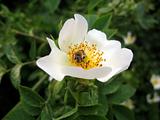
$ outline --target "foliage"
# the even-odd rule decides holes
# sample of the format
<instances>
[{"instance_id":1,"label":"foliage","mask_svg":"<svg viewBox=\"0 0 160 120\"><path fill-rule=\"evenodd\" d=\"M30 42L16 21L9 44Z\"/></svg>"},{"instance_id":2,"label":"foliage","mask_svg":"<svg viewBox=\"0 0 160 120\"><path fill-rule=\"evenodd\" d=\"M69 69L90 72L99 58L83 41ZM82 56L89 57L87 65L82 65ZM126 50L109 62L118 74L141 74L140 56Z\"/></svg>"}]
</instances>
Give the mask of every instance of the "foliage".
<instances>
[{"instance_id":1,"label":"foliage","mask_svg":"<svg viewBox=\"0 0 160 120\"><path fill-rule=\"evenodd\" d=\"M3 113L3 120L79 120L83 119L106 120L135 120L145 119L158 120L160 111L156 104L151 105L146 102L146 95L149 93L153 93L153 88L149 82L150 78L153 73L160 74L160 55L157 49L160 47L159 34L160 16L159 2L155 0L84 0L46 0L8 1L1 0L0 5L0 83L1 87L4 81L10 79L11 85L20 93L20 100L14 108L6 111L9 113ZM55 81L49 82L46 74L37 67L35 63L36 59L49 53L50 49L45 38L51 36L57 39L59 31L61 28L65 20L71 17L75 12L84 15L89 23L89 29L96 28L106 33L109 39L115 39L119 40L123 43L123 37L128 33L126 32L131 31L136 35L137 39L136 43L129 46L128 47L134 51L134 59L131 68L127 71L115 77L106 83L101 83L95 80L93 81L86 81L69 77L65 77L63 81L59 82ZM120 104L130 98L131 96L136 108L131 110ZM6 98L10 100L14 98ZM11 94L2 92L4 94Z\"/></svg>"}]
</instances>

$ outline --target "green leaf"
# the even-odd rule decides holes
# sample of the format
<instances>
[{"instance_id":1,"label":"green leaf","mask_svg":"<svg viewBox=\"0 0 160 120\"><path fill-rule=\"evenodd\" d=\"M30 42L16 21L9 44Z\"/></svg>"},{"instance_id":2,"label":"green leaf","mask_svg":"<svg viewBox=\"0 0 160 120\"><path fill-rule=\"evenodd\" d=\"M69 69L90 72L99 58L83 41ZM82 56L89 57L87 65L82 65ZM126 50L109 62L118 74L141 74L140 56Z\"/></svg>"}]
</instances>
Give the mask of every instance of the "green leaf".
<instances>
[{"instance_id":1,"label":"green leaf","mask_svg":"<svg viewBox=\"0 0 160 120\"><path fill-rule=\"evenodd\" d=\"M98 89L96 88L91 88L90 91L86 92L80 92L79 95L79 105L82 106L91 106L99 104L98 103Z\"/></svg>"},{"instance_id":2,"label":"green leaf","mask_svg":"<svg viewBox=\"0 0 160 120\"><path fill-rule=\"evenodd\" d=\"M106 117L102 116L95 115L91 115L89 116L80 116L80 120L108 120Z\"/></svg>"},{"instance_id":3,"label":"green leaf","mask_svg":"<svg viewBox=\"0 0 160 120\"><path fill-rule=\"evenodd\" d=\"M88 22L89 29L92 29L93 24L94 24L98 17L97 15L86 15L86 18Z\"/></svg>"},{"instance_id":4,"label":"green leaf","mask_svg":"<svg viewBox=\"0 0 160 120\"><path fill-rule=\"evenodd\" d=\"M21 103L20 103L16 105L17 106L13 108L2 120L35 120L34 117L30 116L29 114L25 112Z\"/></svg>"},{"instance_id":5,"label":"green leaf","mask_svg":"<svg viewBox=\"0 0 160 120\"><path fill-rule=\"evenodd\" d=\"M41 96L36 93L36 92L29 88L28 87L20 86L19 90L20 92L21 101L24 108L27 113L29 113L29 114L34 116L39 114L41 111L45 101L44 100Z\"/></svg>"},{"instance_id":6,"label":"green leaf","mask_svg":"<svg viewBox=\"0 0 160 120\"><path fill-rule=\"evenodd\" d=\"M104 117L106 113L104 114L103 113L101 110L102 110L102 105L94 105L96 106L91 106L83 107L79 106L78 109L79 116L80 115L102 115L103 116L104 115Z\"/></svg>"},{"instance_id":7,"label":"green leaf","mask_svg":"<svg viewBox=\"0 0 160 120\"><path fill-rule=\"evenodd\" d=\"M104 0L89 0L88 9L88 11L90 11L94 9L97 5L103 1Z\"/></svg>"},{"instance_id":8,"label":"green leaf","mask_svg":"<svg viewBox=\"0 0 160 120\"><path fill-rule=\"evenodd\" d=\"M45 0L44 3L45 7L52 13L57 9L60 3L60 0Z\"/></svg>"},{"instance_id":9,"label":"green leaf","mask_svg":"<svg viewBox=\"0 0 160 120\"><path fill-rule=\"evenodd\" d=\"M99 111L101 114L102 115L106 115L109 109L108 106L108 101L106 97L106 95L102 94L99 93L99 101L100 107Z\"/></svg>"},{"instance_id":10,"label":"green leaf","mask_svg":"<svg viewBox=\"0 0 160 120\"><path fill-rule=\"evenodd\" d=\"M116 120L135 120L133 112L129 109L123 106L119 105L114 105L113 108L113 113L116 118Z\"/></svg>"},{"instance_id":11,"label":"green leaf","mask_svg":"<svg viewBox=\"0 0 160 120\"><path fill-rule=\"evenodd\" d=\"M55 119L56 120L60 120L71 116L77 112L78 110L76 106L75 108L74 108L70 111Z\"/></svg>"},{"instance_id":12,"label":"green leaf","mask_svg":"<svg viewBox=\"0 0 160 120\"><path fill-rule=\"evenodd\" d=\"M11 45L6 45L4 48L5 53L7 57L12 63L17 64L21 63L21 62L17 55L15 51Z\"/></svg>"},{"instance_id":13,"label":"green leaf","mask_svg":"<svg viewBox=\"0 0 160 120\"><path fill-rule=\"evenodd\" d=\"M134 88L131 86L127 84L125 85L121 85L119 89L117 90L118 91L112 94L107 96L110 102L114 104L119 104L128 99L132 96L133 96L135 92L135 88Z\"/></svg>"},{"instance_id":14,"label":"green leaf","mask_svg":"<svg viewBox=\"0 0 160 120\"><path fill-rule=\"evenodd\" d=\"M51 90L52 92L53 97L56 97L59 92L61 91L64 86L65 81L63 80L61 81L52 81L52 83L50 83L49 88L50 92Z\"/></svg>"},{"instance_id":15,"label":"green leaf","mask_svg":"<svg viewBox=\"0 0 160 120\"><path fill-rule=\"evenodd\" d=\"M54 120L52 116L54 115L52 115L53 113L50 103L49 105L47 104L46 104L43 109L40 116L41 116L41 120Z\"/></svg>"},{"instance_id":16,"label":"green leaf","mask_svg":"<svg viewBox=\"0 0 160 120\"><path fill-rule=\"evenodd\" d=\"M22 102L22 103L25 102L32 106L41 107L43 106L44 102L45 102L43 98L30 88L24 86L20 86L19 91L20 89L20 94Z\"/></svg>"},{"instance_id":17,"label":"green leaf","mask_svg":"<svg viewBox=\"0 0 160 120\"><path fill-rule=\"evenodd\" d=\"M112 17L112 15L110 14L108 14L107 25L106 23L105 30L107 27L108 29L111 23Z\"/></svg>"},{"instance_id":18,"label":"green leaf","mask_svg":"<svg viewBox=\"0 0 160 120\"><path fill-rule=\"evenodd\" d=\"M20 73L22 65L23 64L18 64L16 65L11 69L10 76L11 81L12 85L16 88L18 88L21 82L21 78Z\"/></svg>"},{"instance_id":19,"label":"green leaf","mask_svg":"<svg viewBox=\"0 0 160 120\"><path fill-rule=\"evenodd\" d=\"M109 28L103 30L106 34L108 36L108 40L109 39L117 33L117 29L107 29Z\"/></svg>"},{"instance_id":20,"label":"green leaf","mask_svg":"<svg viewBox=\"0 0 160 120\"><path fill-rule=\"evenodd\" d=\"M99 30L107 29L110 24L112 16L113 15L108 14L103 16L102 16L96 20L96 21L93 26L95 28Z\"/></svg>"},{"instance_id":21,"label":"green leaf","mask_svg":"<svg viewBox=\"0 0 160 120\"><path fill-rule=\"evenodd\" d=\"M62 120L80 120L79 117L78 113L77 112L72 115Z\"/></svg>"},{"instance_id":22,"label":"green leaf","mask_svg":"<svg viewBox=\"0 0 160 120\"><path fill-rule=\"evenodd\" d=\"M101 93L105 95L110 94L112 94L117 91L121 84L121 80L117 79L114 79L109 82L104 83L98 82L98 86Z\"/></svg>"},{"instance_id":23,"label":"green leaf","mask_svg":"<svg viewBox=\"0 0 160 120\"><path fill-rule=\"evenodd\" d=\"M32 116L36 116L40 114L42 110L40 107L34 106L31 105L26 102L22 102L22 105L24 109L28 114Z\"/></svg>"},{"instance_id":24,"label":"green leaf","mask_svg":"<svg viewBox=\"0 0 160 120\"><path fill-rule=\"evenodd\" d=\"M36 40L33 40L31 43L31 45L29 53L30 58L33 60L36 58Z\"/></svg>"}]
</instances>

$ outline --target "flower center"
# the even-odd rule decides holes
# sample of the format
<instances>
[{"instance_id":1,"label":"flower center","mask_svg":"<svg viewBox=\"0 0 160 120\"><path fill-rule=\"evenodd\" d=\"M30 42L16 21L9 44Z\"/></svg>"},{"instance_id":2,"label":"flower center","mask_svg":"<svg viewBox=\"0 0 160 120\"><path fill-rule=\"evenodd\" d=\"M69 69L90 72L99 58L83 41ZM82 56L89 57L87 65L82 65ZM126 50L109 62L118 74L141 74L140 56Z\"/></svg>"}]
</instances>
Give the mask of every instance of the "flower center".
<instances>
[{"instance_id":1,"label":"flower center","mask_svg":"<svg viewBox=\"0 0 160 120\"><path fill-rule=\"evenodd\" d=\"M152 84L155 85L160 84L160 83L157 79L153 79L155 80L152 80Z\"/></svg>"},{"instance_id":2,"label":"flower center","mask_svg":"<svg viewBox=\"0 0 160 120\"><path fill-rule=\"evenodd\" d=\"M81 43L69 46L69 48L68 57L71 64L77 66L82 67L84 69L88 69L86 70L97 67L101 67L102 65L102 61L105 61L105 59L103 59L103 52L101 52L101 51L97 49L96 44L89 44L88 42L84 41L85 42L81 42Z\"/></svg>"}]
</instances>

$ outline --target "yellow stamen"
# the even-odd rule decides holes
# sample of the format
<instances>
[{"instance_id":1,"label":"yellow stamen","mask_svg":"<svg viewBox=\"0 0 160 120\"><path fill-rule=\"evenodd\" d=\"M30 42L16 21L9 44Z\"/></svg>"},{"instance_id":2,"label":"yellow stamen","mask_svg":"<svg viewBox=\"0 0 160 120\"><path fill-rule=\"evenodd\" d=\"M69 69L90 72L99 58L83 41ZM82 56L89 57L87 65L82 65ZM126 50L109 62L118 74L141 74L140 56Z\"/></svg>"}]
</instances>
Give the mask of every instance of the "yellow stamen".
<instances>
[{"instance_id":1,"label":"yellow stamen","mask_svg":"<svg viewBox=\"0 0 160 120\"><path fill-rule=\"evenodd\" d=\"M103 51L102 53L99 49L98 51L96 44L89 44L89 43L85 41L78 44L72 45L69 48L68 57L71 64L77 66L82 67L84 69L89 69L97 67L102 67L102 63L100 62L105 61L107 60L105 59L103 59Z\"/></svg>"}]
</instances>

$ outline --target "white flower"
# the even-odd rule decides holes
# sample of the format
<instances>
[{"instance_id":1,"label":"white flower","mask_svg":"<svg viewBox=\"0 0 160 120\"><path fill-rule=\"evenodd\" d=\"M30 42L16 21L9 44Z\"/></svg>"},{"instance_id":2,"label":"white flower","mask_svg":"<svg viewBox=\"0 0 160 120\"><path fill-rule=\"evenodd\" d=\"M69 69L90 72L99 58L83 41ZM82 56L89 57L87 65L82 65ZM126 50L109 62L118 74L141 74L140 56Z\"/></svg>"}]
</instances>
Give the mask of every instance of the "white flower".
<instances>
[{"instance_id":1,"label":"white flower","mask_svg":"<svg viewBox=\"0 0 160 120\"><path fill-rule=\"evenodd\" d=\"M151 80L150 81L154 89L155 90L159 90L160 88L160 76L158 75L152 75Z\"/></svg>"},{"instance_id":2,"label":"white flower","mask_svg":"<svg viewBox=\"0 0 160 120\"><path fill-rule=\"evenodd\" d=\"M148 94L146 97L148 103L153 104L151 103L156 103L160 102L160 95L159 97L158 93L155 92L152 97L151 94Z\"/></svg>"},{"instance_id":3,"label":"white flower","mask_svg":"<svg viewBox=\"0 0 160 120\"><path fill-rule=\"evenodd\" d=\"M119 41L111 40L107 40L106 34L102 32L95 29L88 31L88 24L85 18L78 14L74 14L75 19L71 18L66 21L63 26L59 34L58 42L59 48L55 45L55 44L52 39L47 38L49 44L51 48L51 50L50 54L37 60L37 64L40 68L46 72L52 77L57 80L62 80L66 76L70 76L79 78L90 79L96 79L100 81L104 82L111 78L112 76L121 72L127 69L128 69L129 66L132 60L133 54L131 50L125 48L121 48L121 45Z\"/></svg>"},{"instance_id":4,"label":"white flower","mask_svg":"<svg viewBox=\"0 0 160 120\"><path fill-rule=\"evenodd\" d=\"M128 32L126 37L123 38L126 45L128 45L132 44L136 41L136 37L131 34L133 33L129 32Z\"/></svg>"},{"instance_id":5,"label":"white flower","mask_svg":"<svg viewBox=\"0 0 160 120\"><path fill-rule=\"evenodd\" d=\"M133 100L129 99L125 101L121 104L129 108L130 109L134 109L135 108Z\"/></svg>"}]
</instances>

